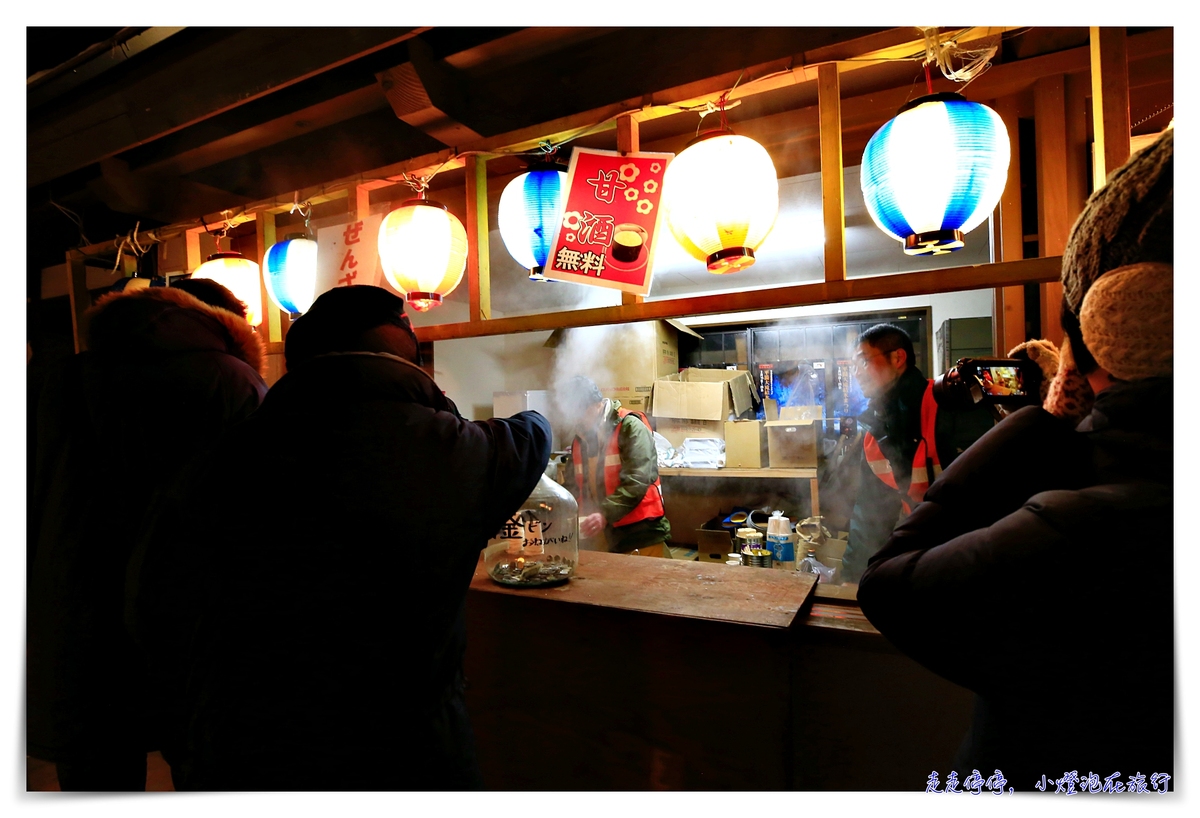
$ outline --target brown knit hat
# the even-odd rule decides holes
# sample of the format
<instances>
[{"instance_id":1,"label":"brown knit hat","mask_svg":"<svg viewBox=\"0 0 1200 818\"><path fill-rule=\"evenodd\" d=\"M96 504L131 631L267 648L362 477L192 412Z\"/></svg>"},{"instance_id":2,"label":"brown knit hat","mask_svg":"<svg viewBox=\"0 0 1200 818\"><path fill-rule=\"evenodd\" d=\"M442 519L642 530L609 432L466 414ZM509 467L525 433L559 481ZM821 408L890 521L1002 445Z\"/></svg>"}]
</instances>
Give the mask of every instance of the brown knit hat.
<instances>
[{"instance_id":1,"label":"brown knit hat","mask_svg":"<svg viewBox=\"0 0 1200 818\"><path fill-rule=\"evenodd\" d=\"M1173 129L1168 129L1156 142L1135 154L1109 177L1107 183L1090 197L1071 231L1062 260L1063 299L1068 310L1077 317L1085 295L1094 282L1110 270L1141 262L1173 263Z\"/></svg>"},{"instance_id":2,"label":"brown knit hat","mask_svg":"<svg viewBox=\"0 0 1200 818\"><path fill-rule=\"evenodd\" d=\"M1127 380L1171 376L1173 369L1173 278L1171 265L1156 263L1140 263L1110 271L1094 282L1083 299L1080 320L1084 340L1096 361L1116 378Z\"/></svg>"}]
</instances>

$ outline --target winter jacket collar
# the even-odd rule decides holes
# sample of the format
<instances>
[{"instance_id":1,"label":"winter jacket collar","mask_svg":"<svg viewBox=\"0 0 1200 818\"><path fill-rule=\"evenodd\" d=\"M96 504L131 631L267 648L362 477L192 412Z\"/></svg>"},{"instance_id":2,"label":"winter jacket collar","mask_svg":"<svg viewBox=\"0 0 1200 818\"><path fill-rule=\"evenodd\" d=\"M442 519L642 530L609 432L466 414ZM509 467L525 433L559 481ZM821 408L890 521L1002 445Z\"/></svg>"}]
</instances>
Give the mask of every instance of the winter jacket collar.
<instances>
[{"instance_id":1,"label":"winter jacket collar","mask_svg":"<svg viewBox=\"0 0 1200 818\"><path fill-rule=\"evenodd\" d=\"M110 293L101 297L88 313L89 318L88 337L89 349L99 353L126 354L143 354L147 352L172 353L208 350L227 353L243 361L261 375L265 370L265 356L261 339L245 319L227 310L209 305L183 290L166 287L151 287L138 290Z\"/></svg>"},{"instance_id":2,"label":"winter jacket collar","mask_svg":"<svg viewBox=\"0 0 1200 818\"><path fill-rule=\"evenodd\" d=\"M1125 482L1131 480L1148 480L1169 485L1173 480L1173 378L1149 378L1115 385L1097 395L1091 413L1077 426L1077 431L1086 435L1094 447L1094 462L1101 479L1108 482Z\"/></svg>"}]
</instances>

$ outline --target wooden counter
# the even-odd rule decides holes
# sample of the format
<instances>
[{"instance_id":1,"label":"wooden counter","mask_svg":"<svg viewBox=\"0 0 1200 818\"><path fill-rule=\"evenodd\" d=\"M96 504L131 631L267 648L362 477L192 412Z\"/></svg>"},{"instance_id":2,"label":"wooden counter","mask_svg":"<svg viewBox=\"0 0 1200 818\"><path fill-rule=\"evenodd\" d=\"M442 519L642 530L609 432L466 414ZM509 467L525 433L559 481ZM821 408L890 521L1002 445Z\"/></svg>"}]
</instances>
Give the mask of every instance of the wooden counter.
<instances>
[{"instance_id":1,"label":"wooden counter","mask_svg":"<svg viewBox=\"0 0 1200 818\"><path fill-rule=\"evenodd\" d=\"M898 654L852 604L814 602L814 578L791 572L584 551L577 577L559 588L515 590L494 584L479 565L468 594L467 698L486 788L497 790L643 790L922 789L929 770L947 768L967 723L971 696Z\"/></svg>"}]
</instances>

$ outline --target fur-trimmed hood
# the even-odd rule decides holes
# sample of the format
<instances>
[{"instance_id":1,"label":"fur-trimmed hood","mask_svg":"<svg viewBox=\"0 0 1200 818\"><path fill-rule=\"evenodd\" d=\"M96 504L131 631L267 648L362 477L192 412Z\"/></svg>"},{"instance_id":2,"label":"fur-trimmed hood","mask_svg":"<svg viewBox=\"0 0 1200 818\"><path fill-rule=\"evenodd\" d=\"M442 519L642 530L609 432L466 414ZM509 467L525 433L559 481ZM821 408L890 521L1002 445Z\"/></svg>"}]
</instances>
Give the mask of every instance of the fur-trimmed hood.
<instances>
[{"instance_id":1,"label":"fur-trimmed hood","mask_svg":"<svg viewBox=\"0 0 1200 818\"><path fill-rule=\"evenodd\" d=\"M242 317L222 308L211 306L183 290L166 287L150 287L137 290L116 292L103 295L88 312L88 341L90 350L119 352L150 348L165 351L183 351L206 349L225 352L242 360L261 375L265 374L265 354L261 338Z\"/></svg>"}]
</instances>

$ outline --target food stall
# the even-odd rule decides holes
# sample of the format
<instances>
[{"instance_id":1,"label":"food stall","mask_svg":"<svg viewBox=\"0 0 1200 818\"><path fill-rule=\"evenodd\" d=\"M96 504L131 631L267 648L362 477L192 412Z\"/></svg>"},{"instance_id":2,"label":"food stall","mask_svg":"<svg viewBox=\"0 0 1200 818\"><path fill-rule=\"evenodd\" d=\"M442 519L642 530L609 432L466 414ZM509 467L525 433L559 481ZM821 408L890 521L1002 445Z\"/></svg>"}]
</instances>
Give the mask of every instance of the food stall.
<instances>
[{"instance_id":1,"label":"food stall","mask_svg":"<svg viewBox=\"0 0 1200 818\"><path fill-rule=\"evenodd\" d=\"M565 374L591 374L607 396L646 412L672 449L695 437L723 441L720 467L663 466L663 496L679 558L659 561L582 551L569 583L518 590L491 581L481 559L469 592L468 698L489 788L524 789L549 782L568 789L906 789L954 753L971 697L902 656L862 617L851 588L779 566L765 571L732 562L722 540L736 511L781 509L793 522L822 516L822 481L844 416L823 391L814 416L785 412L765 387L766 364L821 361L824 390L850 389L836 370L847 354L831 340L732 361L686 360L679 338L704 339L721 329L788 331L819 318L831 326L924 310L926 376L936 375L929 336L947 319L990 317L989 353L1000 355L1031 336L1059 341L1060 262L1069 229L1094 184L1129 155L1132 88L1171 94L1172 29L1055 31L1042 41L1016 27L848 32L790 53L756 59L753 47L734 69L647 80L640 92L614 101L595 93L541 121L482 136L438 107L439 97L476 79L495 92L504 65L484 82L468 68L512 59L528 40L507 41L508 57L490 57L486 46L437 60L413 47L413 59L378 73L393 112L425 135L397 162L342 164L343 173L252 201L230 201L200 217L70 250L56 278L69 296L75 349L82 350L94 257L136 258L152 247L161 276L194 274L208 256L237 255L254 266L243 301L256 300L273 383L283 374L283 339L305 300L288 296L289 272L271 253L290 240L313 244L312 292L370 282L406 294L431 373L469 419L491 417L493 395L549 390ZM865 179L870 140L923 92L986 104L1009 152L995 199L976 223L953 238L881 233ZM749 141L767 162L769 213L738 214L739 238L711 247L682 225L704 217L684 210L733 180L719 158L692 152L724 141L733 149ZM519 259L505 221L513 184L527 194L533 173L565 197L549 240ZM992 51L991 68L963 78L926 74L924 89L912 87L912 67L923 62L930 39L964 51ZM413 236L440 232L459 257L458 275L428 275L409 264ZM572 205L581 179L607 200L610 256L590 254L584 237L602 234L605 214ZM619 371L643 345L651 351L635 375ZM716 398L712 409L686 391L694 384ZM819 558L837 562L837 528ZM1142 129L1150 138L1165 125L1156 119ZM702 124L721 132L696 142ZM699 163L698 180L681 175ZM604 77L580 74L593 87ZM269 453L259 462L269 480Z\"/></svg>"}]
</instances>

